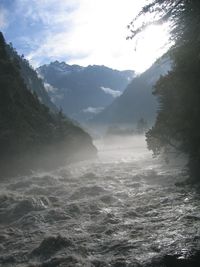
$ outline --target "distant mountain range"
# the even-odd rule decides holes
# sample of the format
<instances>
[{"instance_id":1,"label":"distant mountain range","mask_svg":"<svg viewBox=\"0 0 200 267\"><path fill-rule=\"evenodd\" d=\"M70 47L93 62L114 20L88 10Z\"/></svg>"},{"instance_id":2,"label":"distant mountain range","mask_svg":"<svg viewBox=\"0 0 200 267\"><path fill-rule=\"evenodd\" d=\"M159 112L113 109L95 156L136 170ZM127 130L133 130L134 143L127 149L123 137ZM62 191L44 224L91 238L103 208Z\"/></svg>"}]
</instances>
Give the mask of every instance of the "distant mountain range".
<instances>
[{"instance_id":1,"label":"distant mountain range","mask_svg":"<svg viewBox=\"0 0 200 267\"><path fill-rule=\"evenodd\" d=\"M112 103L114 99L121 95L123 91L132 80L134 76L134 72L129 70L123 71L114 70L104 66L92 65L94 66L83 67L76 65L69 65L64 62L55 61L47 65L44 65L38 68L37 71L44 81L46 90L48 93L51 99L58 108L62 108L63 112L72 118L80 122L87 121L104 109L104 108Z\"/></svg>"},{"instance_id":2,"label":"distant mountain range","mask_svg":"<svg viewBox=\"0 0 200 267\"><path fill-rule=\"evenodd\" d=\"M89 125L100 126L125 126L130 126L135 127L138 121L142 118L150 125L154 122L158 105L156 98L152 94L153 87L160 77L161 75L165 75L170 69L171 65L170 61L168 57L165 56L159 60L155 63L146 71L142 74L134 78L130 84L126 88L122 95L121 95L112 102L112 104L107 107L101 112L92 118Z\"/></svg>"}]
</instances>

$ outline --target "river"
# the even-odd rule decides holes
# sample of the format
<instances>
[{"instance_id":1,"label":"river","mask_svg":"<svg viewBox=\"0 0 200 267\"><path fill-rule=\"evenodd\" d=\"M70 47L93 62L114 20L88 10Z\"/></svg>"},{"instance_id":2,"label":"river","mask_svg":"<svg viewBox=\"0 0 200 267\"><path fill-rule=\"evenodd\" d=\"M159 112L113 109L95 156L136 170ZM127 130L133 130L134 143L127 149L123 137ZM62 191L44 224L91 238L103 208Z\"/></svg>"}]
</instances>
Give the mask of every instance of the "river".
<instances>
[{"instance_id":1,"label":"river","mask_svg":"<svg viewBox=\"0 0 200 267\"><path fill-rule=\"evenodd\" d=\"M187 186L175 186L175 183L183 181L186 177L182 169L182 160L177 159L167 164L162 160L153 157L146 147L144 137L130 137L112 140L99 141L95 143L99 150L98 157L90 160L72 164L51 172L36 172L29 176L20 177L1 182L0 193L0 265L5 267L16 266L53 267L58 266L62 267L71 266L101 267L106 266L121 267L142 266L156 258L168 254L177 254L185 258L190 251L199 246L200 236L200 198L195 188Z\"/></svg>"}]
</instances>

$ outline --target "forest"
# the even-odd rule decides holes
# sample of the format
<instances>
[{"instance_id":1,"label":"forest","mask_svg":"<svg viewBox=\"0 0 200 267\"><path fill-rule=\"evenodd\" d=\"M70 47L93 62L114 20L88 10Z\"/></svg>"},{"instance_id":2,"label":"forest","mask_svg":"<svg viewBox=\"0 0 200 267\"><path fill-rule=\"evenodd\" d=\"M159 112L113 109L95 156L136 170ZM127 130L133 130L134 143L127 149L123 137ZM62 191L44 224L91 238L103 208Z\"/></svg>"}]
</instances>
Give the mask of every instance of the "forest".
<instances>
[{"instance_id":1,"label":"forest","mask_svg":"<svg viewBox=\"0 0 200 267\"><path fill-rule=\"evenodd\" d=\"M15 53L13 58L8 54L7 47L13 56L12 48L7 45L1 32L0 34L0 76L1 74L0 85L1 88L0 93L0 143L1 153L0 158L1 176L13 175L17 175L21 173L26 172L33 168L49 168L61 164L68 158L73 158L75 154L79 154L84 149L84 157L87 150L90 155L96 154L96 150L92 143L90 136L86 133L77 125L64 116L61 111L52 110L41 102L36 91L28 90L20 70L20 62L27 65L26 70L28 69L29 75L26 71L26 78L29 79L36 74L28 64ZM49 100L51 109L53 105ZM38 88L34 85L35 90ZM36 78L37 81L41 82Z\"/></svg>"},{"instance_id":2,"label":"forest","mask_svg":"<svg viewBox=\"0 0 200 267\"><path fill-rule=\"evenodd\" d=\"M173 63L172 70L158 80L154 88L153 94L156 96L159 102L159 108L155 124L146 134L148 147L156 155L162 153L166 153L170 158L170 154L177 150L177 153L185 153L189 158L188 168L192 180L199 181L200 177L200 129L199 124L200 104L200 78L199 74L200 66L200 3L198 0L188 1L190 0L174 1L154 1L150 4L145 6L136 20L141 16L143 16L154 13L155 19L147 24L137 28L134 27L135 20L130 25L131 39L151 23L161 23L170 22L171 30L171 40L173 44L168 53Z\"/></svg>"}]
</instances>

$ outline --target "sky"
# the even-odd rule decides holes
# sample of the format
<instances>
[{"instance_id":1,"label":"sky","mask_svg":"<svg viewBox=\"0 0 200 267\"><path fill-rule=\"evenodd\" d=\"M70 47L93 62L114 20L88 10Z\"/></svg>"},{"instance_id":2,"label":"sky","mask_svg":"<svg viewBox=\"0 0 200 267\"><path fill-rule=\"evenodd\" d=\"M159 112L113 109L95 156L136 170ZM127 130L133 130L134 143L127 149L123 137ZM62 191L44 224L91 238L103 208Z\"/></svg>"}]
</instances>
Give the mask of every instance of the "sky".
<instances>
[{"instance_id":1,"label":"sky","mask_svg":"<svg viewBox=\"0 0 200 267\"><path fill-rule=\"evenodd\" d=\"M142 72L152 65L152 63L166 51L168 47L167 43L168 39L168 26L152 26L134 40L125 40L129 34L127 26L145 3L145 0L0 0L0 29L3 33L7 42L11 42L18 52L26 57L34 67L36 67L57 60L66 62L68 64L77 64L82 66L93 65L104 65L116 69L123 70L127 69L134 70L138 73Z\"/></svg>"}]
</instances>

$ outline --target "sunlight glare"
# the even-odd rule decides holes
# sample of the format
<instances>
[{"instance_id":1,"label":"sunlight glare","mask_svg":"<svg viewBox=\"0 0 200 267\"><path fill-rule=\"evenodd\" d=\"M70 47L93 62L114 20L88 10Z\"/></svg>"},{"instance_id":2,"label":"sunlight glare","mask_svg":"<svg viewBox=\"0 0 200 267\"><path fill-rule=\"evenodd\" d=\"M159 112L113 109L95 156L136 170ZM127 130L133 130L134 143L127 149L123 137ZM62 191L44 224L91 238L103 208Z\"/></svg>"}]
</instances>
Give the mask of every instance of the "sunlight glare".
<instances>
[{"instance_id":1,"label":"sunlight glare","mask_svg":"<svg viewBox=\"0 0 200 267\"><path fill-rule=\"evenodd\" d=\"M167 51L168 47L167 43L169 38L168 29L168 25L150 26L133 41L127 41L126 37L131 33L127 31L126 27L138 12L145 1L135 2L127 0L125 4L120 1L118 2L112 0L108 1L103 0L99 2L97 1L92 2L87 0L83 0L83 1L79 9L75 12L74 17L75 24L70 36L71 41L69 44L71 52L75 51L84 55L82 58L72 58L69 64L79 64L85 66L91 64L105 65L109 67L120 69L133 69L138 73L142 72L152 65L154 61Z\"/></svg>"},{"instance_id":2,"label":"sunlight glare","mask_svg":"<svg viewBox=\"0 0 200 267\"><path fill-rule=\"evenodd\" d=\"M135 47L134 56L134 60L135 70L139 73L143 72L146 69L151 66L152 63L161 56L168 50L171 45L169 41L169 24L166 24L162 25L152 25L147 28L143 33L139 34L139 35L134 42L134 49Z\"/></svg>"},{"instance_id":3,"label":"sunlight glare","mask_svg":"<svg viewBox=\"0 0 200 267\"><path fill-rule=\"evenodd\" d=\"M127 30L127 26L138 13L146 1L120 0L100 0L75 0L79 5L65 17L65 13L61 13L63 20L63 27L59 27L60 30L52 34L48 33L46 39L44 37L44 42L39 45L38 49L31 51L27 57L34 66L39 66L44 55L47 61L53 61L57 60L64 61L69 64L76 64L84 66L93 65L104 65L115 69L124 70L126 69L135 70L137 74L143 72L152 65L154 61L167 51L168 47L167 43L168 39L168 25L152 26L142 33L135 39L127 42L126 38L131 33Z\"/></svg>"}]
</instances>

